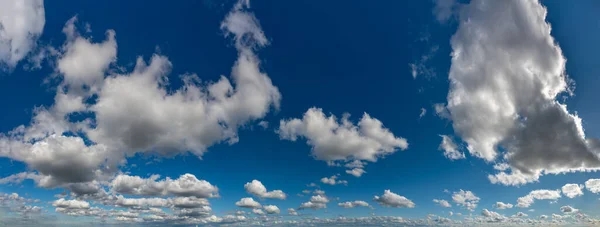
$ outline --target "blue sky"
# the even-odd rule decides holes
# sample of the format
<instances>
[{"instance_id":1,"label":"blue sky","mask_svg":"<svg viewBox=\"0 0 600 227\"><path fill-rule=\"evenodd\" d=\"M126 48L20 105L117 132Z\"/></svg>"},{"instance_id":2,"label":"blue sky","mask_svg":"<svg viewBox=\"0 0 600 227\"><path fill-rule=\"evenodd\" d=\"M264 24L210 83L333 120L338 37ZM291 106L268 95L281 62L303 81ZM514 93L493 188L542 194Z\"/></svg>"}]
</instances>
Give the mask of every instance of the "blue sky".
<instances>
[{"instance_id":1,"label":"blue sky","mask_svg":"<svg viewBox=\"0 0 600 227\"><path fill-rule=\"evenodd\" d=\"M600 19L596 13L600 5L592 0L569 4L564 1L384 1L376 3L360 1L251 1L178 1L166 4L162 1L10 1L1 4L0 17L0 101L3 111L0 128L0 219L9 226L114 224L119 225L300 225L384 225L494 225L498 224L581 225L599 223L599 198L600 138L597 97L599 67L594 56L600 51ZM241 205L242 198L252 198L262 205L251 208ZM186 208L175 199L191 199L197 204ZM246 185L254 180L266 187L266 192ZM343 208L343 202L362 201L351 208ZM512 204L504 210L496 202Z\"/></svg>"}]
</instances>

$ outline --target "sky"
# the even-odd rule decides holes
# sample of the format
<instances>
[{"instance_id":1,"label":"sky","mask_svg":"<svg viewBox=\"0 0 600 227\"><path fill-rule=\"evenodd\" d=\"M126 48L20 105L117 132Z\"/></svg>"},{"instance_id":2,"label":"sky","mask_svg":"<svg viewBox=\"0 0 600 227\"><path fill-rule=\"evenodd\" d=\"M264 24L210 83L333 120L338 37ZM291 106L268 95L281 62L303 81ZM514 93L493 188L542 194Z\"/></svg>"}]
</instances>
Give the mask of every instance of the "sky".
<instances>
[{"instance_id":1,"label":"sky","mask_svg":"<svg viewBox=\"0 0 600 227\"><path fill-rule=\"evenodd\" d=\"M584 0L573 3L555 0L460 1L452 0L405 1L265 1L251 0L155 1L78 1L8 0L0 2L0 192L0 226L439 226L591 226L600 224L600 108L597 103L600 67L595 56L600 50L599 2Z\"/></svg>"}]
</instances>

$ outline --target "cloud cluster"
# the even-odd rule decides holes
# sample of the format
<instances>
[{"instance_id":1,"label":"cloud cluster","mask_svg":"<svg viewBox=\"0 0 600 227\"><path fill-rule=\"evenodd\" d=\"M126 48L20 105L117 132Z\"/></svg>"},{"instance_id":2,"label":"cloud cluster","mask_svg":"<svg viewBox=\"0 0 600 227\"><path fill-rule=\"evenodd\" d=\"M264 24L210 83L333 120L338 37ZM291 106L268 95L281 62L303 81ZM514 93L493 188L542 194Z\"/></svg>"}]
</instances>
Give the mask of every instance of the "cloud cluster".
<instances>
[{"instance_id":1,"label":"cloud cluster","mask_svg":"<svg viewBox=\"0 0 600 227\"><path fill-rule=\"evenodd\" d=\"M570 198L574 198L580 196L584 195L583 194L584 185L572 184L565 184L561 189L563 194L567 197Z\"/></svg>"},{"instance_id":2,"label":"cloud cluster","mask_svg":"<svg viewBox=\"0 0 600 227\"><path fill-rule=\"evenodd\" d=\"M114 178L110 184L111 188L111 191L122 194L137 195L156 196L160 195L189 196L194 196L200 198L209 198L218 197L218 188L207 181L198 179L192 174L187 173L176 179L167 178L163 180L158 180L159 176L155 175L145 179L138 176L120 175Z\"/></svg>"},{"instance_id":3,"label":"cloud cluster","mask_svg":"<svg viewBox=\"0 0 600 227\"><path fill-rule=\"evenodd\" d=\"M546 21L546 9L537 0L515 1L489 1L476 0L467 5L462 5L458 28L451 40L452 52L452 63L449 75L450 87L447 99L447 105L455 132L467 143L470 154L490 162L497 160L499 156L510 164L510 172L502 172L489 176L490 182L508 185L518 185L536 181L541 174L596 170L600 166L598 155L598 140L586 138L581 123L581 119L567 110L567 106L556 100L561 93L571 93L568 79L565 73L565 59L560 48L550 34L551 27ZM500 151L505 151L502 156Z\"/></svg>"},{"instance_id":4,"label":"cloud cluster","mask_svg":"<svg viewBox=\"0 0 600 227\"><path fill-rule=\"evenodd\" d=\"M341 184L346 185L349 183L345 180L338 180L338 175L334 175L330 177L324 177L320 179L321 183L330 185L334 185Z\"/></svg>"},{"instance_id":5,"label":"cloud cluster","mask_svg":"<svg viewBox=\"0 0 600 227\"><path fill-rule=\"evenodd\" d=\"M455 192L452 194L452 198L453 202L466 208L472 211L476 208L480 200L480 198L476 196L473 192L469 191L465 191L461 189L459 191Z\"/></svg>"},{"instance_id":6,"label":"cloud cluster","mask_svg":"<svg viewBox=\"0 0 600 227\"><path fill-rule=\"evenodd\" d=\"M449 201L444 200L433 199L433 202L437 204L442 207L449 208L453 206L448 202Z\"/></svg>"},{"instance_id":7,"label":"cloud cluster","mask_svg":"<svg viewBox=\"0 0 600 227\"><path fill-rule=\"evenodd\" d=\"M311 209L316 210L328 207L326 205L328 202L329 204L329 199L324 195L322 195L318 194L311 197L311 199L307 202L302 203L298 209Z\"/></svg>"},{"instance_id":8,"label":"cloud cluster","mask_svg":"<svg viewBox=\"0 0 600 227\"><path fill-rule=\"evenodd\" d=\"M179 88L167 89L171 63L166 56L154 55L147 64L140 56L131 72L120 73L116 66L117 44L114 31L108 29L105 40L97 43L77 32L76 16L67 22L62 32L68 37L62 47L57 50L56 78L60 83L57 88L54 104L49 107L36 107L31 123L27 126L21 125L8 133L0 135L0 156L25 163L32 172L12 177L10 180L34 179L38 186L49 188L62 187L68 188L76 184L111 180L129 155L140 152L169 157L189 151L200 157L210 145L221 142L234 143L238 141L237 130L247 123L263 118L272 108L278 109L281 96L277 88L260 68L260 62L254 51L268 44L257 20L247 9L250 4L246 1L239 1L220 26L225 35L235 40L238 58L232 68L230 78L223 76L216 82L200 83L198 75L183 75L183 85ZM126 178L141 188L129 188L125 185L121 190L133 190L128 194L166 194L205 197L215 196L216 188L204 181L200 181L193 176L185 175L175 181L148 182L153 180ZM3 24L20 17L9 18L2 17L3 29L13 29ZM22 13L12 6L1 9ZM14 6L31 7L22 1ZM5 42L0 42L3 55ZM74 114L81 116L73 119L69 117ZM12 46L17 45L14 38Z\"/></svg>"}]
</instances>

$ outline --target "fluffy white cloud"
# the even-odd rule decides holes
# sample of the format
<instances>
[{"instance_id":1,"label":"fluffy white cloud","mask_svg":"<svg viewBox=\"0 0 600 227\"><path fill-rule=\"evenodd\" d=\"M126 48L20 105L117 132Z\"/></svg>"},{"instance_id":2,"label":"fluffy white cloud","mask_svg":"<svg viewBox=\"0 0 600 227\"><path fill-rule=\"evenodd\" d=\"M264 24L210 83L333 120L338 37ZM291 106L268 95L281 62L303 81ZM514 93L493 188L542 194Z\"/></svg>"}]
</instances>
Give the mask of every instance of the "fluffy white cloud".
<instances>
[{"instance_id":1,"label":"fluffy white cloud","mask_svg":"<svg viewBox=\"0 0 600 227\"><path fill-rule=\"evenodd\" d=\"M359 200L355 200L357 201L349 201L341 203L338 203L338 206L345 208L352 208L361 206L364 207L369 207L369 204L367 202Z\"/></svg>"},{"instance_id":2,"label":"fluffy white cloud","mask_svg":"<svg viewBox=\"0 0 600 227\"><path fill-rule=\"evenodd\" d=\"M255 214L258 215L263 215L265 214L263 210L259 208L255 208L251 211Z\"/></svg>"},{"instance_id":3,"label":"fluffy white cloud","mask_svg":"<svg viewBox=\"0 0 600 227\"><path fill-rule=\"evenodd\" d=\"M449 159L452 160L465 159L465 154L462 152L460 152L458 147L454 141L453 142L452 138L446 135L440 135L441 138L442 136L442 141L439 146L437 150L443 150L444 152L444 156Z\"/></svg>"},{"instance_id":4,"label":"fluffy white cloud","mask_svg":"<svg viewBox=\"0 0 600 227\"><path fill-rule=\"evenodd\" d=\"M111 187L111 191L123 194L156 196L157 195L193 196L200 198L210 198L219 196L217 187L204 180L199 180L192 174L187 173L182 175L176 179L167 178L163 180L158 180L159 176L155 175L145 179L138 176L119 175L113 179L110 185Z\"/></svg>"},{"instance_id":5,"label":"fluffy white cloud","mask_svg":"<svg viewBox=\"0 0 600 227\"><path fill-rule=\"evenodd\" d=\"M495 202L497 203L493 206L497 209L501 209L500 210L513 208L513 204L500 202Z\"/></svg>"},{"instance_id":6,"label":"fluffy white cloud","mask_svg":"<svg viewBox=\"0 0 600 227\"><path fill-rule=\"evenodd\" d=\"M436 203L442 207L446 207L447 208L452 207L450 203L448 201L444 200L433 199L433 202Z\"/></svg>"},{"instance_id":7,"label":"fluffy white cloud","mask_svg":"<svg viewBox=\"0 0 600 227\"><path fill-rule=\"evenodd\" d=\"M115 166L117 159L111 159L110 152L106 146L98 145L87 146L81 137L59 136L54 134L32 144L26 143L14 137L8 137L0 135L0 157L8 157L12 159L26 163L28 167L37 171L39 175L35 175L29 174L23 177L34 179L39 186L50 188L69 183L76 183L92 181L100 174L99 169L102 164L108 167Z\"/></svg>"},{"instance_id":8,"label":"fluffy white cloud","mask_svg":"<svg viewBox=\"0 0 600 227\"><path fill-rule=\"evenodd\" d=\"M58 208L73 209L88 209L90 208L90 204L89 203L85 201L75 200L65 200L64 198L60 198L52 203L53 206Z\"/></svg>"},{"instance_id":9,"label":"fluffy white cloud","mask_svg":"<svg viewBox=\"0 0 600 227\"><path fill-rule=\"evenodd\" d=\"M583 190L584 186L583 185L573 184L566 184L561 188L562 190L562 192L566 197L571 198L575 198L575 197L583 195Z\"/></svg>"},{"instance_id":10,"label":"fluffy white cloud","mask_svg":"<svg viewBox=\"0 0 600 227\"><path fill-rule=\"evenodd\" d=\"M64 45L57 52L56 77L62 81L56 89L55 103L48 108L37 107L30 125L17 127L9 133L0 135L0 156L23 162L37 175L21 176L34 180L42 187L66 187L74 183L86 183L94 180L105 181L112 178L120 165L126 163L125 158L138 152L148 152L161 156L172 156L190 151L200 157L205 152L207 147L220 142L234 143L238 141L237 132L243 125L262 118L273 108L278 109L281 95L270 79L260 68L260 61L253 51L268 44L257 20L247 9L248 3L241 0L227 16L221 25L225 35L235 40L238 58L232 68L230 79L223 76L216 82L201 82L197 75L184 75L181 88L167 89L171 62L164 56L154 55L148 64L140 57L132 72L118 74L124 70L111 70L111 64L115 64L117 47L114 31L108 30L104 41L97 43L79 34L75 28L76 17L68 21L63 30L67 37ZM169 193L184 196L213 197L212 185L186 175L165 185ZM157 194L149 188L144 188L132 194ZM84 112L83 119L68 119L69 114ZM8 7L1 7L0 12L11 9L17 13L21 11ZM3 27L7 20L20 19L16 16L10 19L2 18ZM0 42L2 52L4 43ZM27 7L22 1L20 6Z\"/></svg>"},{"instance_id":11,"label":"fluffy white cloud","mask_svg":"<svg viewBox=\"0 0 600 227\"><path fill-rule=\"evenodd\" d=\"M296 210L292 208L288 208L288 214L292 216L298 216L298 214Z\"/></svg>"},{"instance_id":12,"label":"fluffy white cloud","mask_svg":"<svg viewBox=\"0 0 600 227\"><path fill-rule=\"evenodd\" d=\"M600 179L590 179L585 182L585 188L587 188L590 192L595 193L600 193Z\"/></svg>"},{"instance_id":13,"label":"fluffy white cloud","mask_svg":"<svg viewBox=\"0 0 600 227\"><path fill-rule=\"evenodd\" d=\"M250 197L246 197L241 199L235 203L236 206L246 208L260 208L262 207L261 204L256 201L254 201L254 199Z\"/></svg>"},{"instance_id":14,"label":"fluffy white cloud","mask_svg":"<svg viewBox=\"0 0 600 227\"><path fill-rule=\"evenodd\" d=\"M469 191L465 191L461 189L458 191L453 193L452 198L453 202L466 208L472 211L476 208L478 203L480 200L480 198L476 196L473 192Z\"/></svg>"},{"instance_id":15,"label":"fluffy white cloud","mask_svg":"<svg viewBox=\"0 0 600 227\"><path fill-rule=\"evenodd\" d=\"M382 122L374 118L365 113L357 125L349 121L349 115L345 114L340 121L333 115L328 117L323 113L322 109L312 107L304 115L302 119L297 119L281 120L278 133L282 139L295 141L300 137L306 138L308 144L312 146L312 153L315 158L319 160L330 161L345 161L364 160L374 162L380 157L396 152L399 149L404 150L408 148L408 144L406 139L396 136L386 128L384 128Z\"/></svg>"},{"instance_id":16,"label":"fluffy white cloud","mask_svg":"<svg viewBox=\"0 0 600 227\"><path fill-rule=\"evenodd\" d=\"M557 101L558 94L570 91L567 77L565 73L565 59L560 48L556 43L550 33L551 27L546 21L546 9L537 0L515 1L490 1L475 0L462 7L458 29L451 40L452 51L452 63L449 76L451 82L447 100L454 130L468 145L468 152L491 163L499 157L499 150L507 151L501 156L511 165L511 173L503 172L489 176L492 183L499 183L507 185L517 185L535 181L543 174L576 171L594 170L600 167L600 161L597 156L598 140L585 138L580 118L576 115L569 113L566 106Z\"/></svg>"},{"instance_id":17,"label":"fluffy white cloud","mask_svg":"<svg viewBox=\"0 0 600 227\"><path fill-rule=\"evenodd\" d=\"M299 208L300 209L311 209L318 210L316 209L326 208L326 204L329 203L329 199L326 196L322 195L319 194L319 195L312 196L310 200L307 202L301 204Z\"/></svg>"},{"instance_id":18,"label":"fluffy white cloud","mask_svg":"<svg viewBox=\"0 0 600 227\"><path fill-rule=\"evenodd\" d=\"M338 176L336 175L330 177L329 178L325 177L321 178L321 180L320 181L325 184L331 185L342 184L346 185L349 183L345 180L337 180Z\"/></svg>"},{"instance_id":19,"label":"fluffy white cloud","mask_svg":"<svg viewBox=\"0 0 600 227\"><path fill-rule=\"evenodd\" d=\"M563 206L561 207L560 208L561 212L566 213L573 213L578 211L578 209L576 209L570 206Z\"/></svg>"},{"instance_id":20,"label":"fluffy white cloud","mask_svg":"<svg viewBox=\"0 0 600 227\"><path fill-rule=\"evenodd\" d=\"M5 0L0 2L0 66L5 66L11 69L15 67L19 61L26 57L35 47L37 40L42 33L45 23L45 13L43 0Z\"/></svg>"},{"instance_id":21,"label":"fluffy white cloud","mask_svg":"<svg viewBox=\"0 0 600 227\"><path fill-rule=\"evenodd\" d=\"M273 205L267 205L263 207L264 209L267 213L268 214L278 214L280 213L280 209L277 206Z\"/></svg>"},{"instance_id":22,"label":"fluffy white cloud","mask_svg":"<svg viewBox=\"0 0 600 227\"><path fill-rule=\"evenodd\" d=\"M561 198L561 191L559 190L547 190L543 189L541 190L537 190L531 191L528 195L518 198L516 207L525 208L531 206L535 201L536 200L555 200L555 201L560 198Z\"/></svg>"},{"instance_id":23,"label":"fluffy white cloud","mask_svg":"<svg viewBox=\"0 0 600 227\"><path fill-rule=\"evenodd\" d=\"M383 195L381 196L374 196L374 201L385 207L404 208L414 208L415 204L410 200L403 196L394 193L389 190L385 190Z\"/></svg>"},{"instance_id":24,"label":"fluffy white cloud","mask_svg":"<svg viewBox=\"0 0 600 227\"><path fill-rule=\"evenodd\" d=\"M359 168L353 168L355 169L346 170L346 173L352 175L356 177L361 177L362 175L363 174L367 172L363 169Z\"/></svg>"},{"instance_id":25,"label":"fluffy white cloud","mask_svg":"<svg viewBox=\"0 0 600 227\"><path fill-rule=\"evenodd\" d=\"M244 185L245 190L250 194L254 195L261 198L265 198L280 199L285 200L287 196L283 191L279 190L267 191L266 187L259 181L258 180L254 180L250 182L249 182Z\"/></svg>"}]
</instances>

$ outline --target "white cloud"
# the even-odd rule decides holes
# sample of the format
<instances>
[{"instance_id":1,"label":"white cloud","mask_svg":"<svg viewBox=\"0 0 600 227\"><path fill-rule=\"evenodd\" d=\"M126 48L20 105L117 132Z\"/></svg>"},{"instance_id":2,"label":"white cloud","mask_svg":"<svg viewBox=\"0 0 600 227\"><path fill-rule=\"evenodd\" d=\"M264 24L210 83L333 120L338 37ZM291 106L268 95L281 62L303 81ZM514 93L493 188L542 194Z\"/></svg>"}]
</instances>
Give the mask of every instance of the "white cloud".
<instances>
[{"instance_id":1,"label":"white cloud","mask_svg":"<svg viewBox=\"0 0 600 227\"><path fill-rule=\"evenodd\" d=\"M600 193L600 179L590 179L585 182L585 186L590 192L595 193Z\"/></svg>"},{"instance_id":2,"label":"white cloud","mask_svg":"<svg viewBox=\"0 0 600 227\"><path fill-rule=\"evenodd\" d=\"M298 214L296 210L292 208L288 208L288 214L292 216L298 216Z\"/></svg>"},{"instance_id":3,"label":"white cloud","mask_svg":"<svg viewBox=\"0 0 600 227\"><path fill-rule=\"evenodd\" d=\"M583 190L584 186L583 185L573 184L566 184L561 188L562 190L562 192L566 197L571 198L575 198L575 197L583 195Z\"/></svg>"},{"instance_id":4,"label":"white cloud","mask_svg":"<svg viewBox=\"0 0 600 227\"><path fill-rule=\"evenodd\" d=\"M447 101L447 105L455 131L468 145L467 150L474 156L493 163L499 156L499 150L505 151L501 157L511 165L511 173L503 172L489 176L490 182L508 185L518 185L536 181L541 174L596 170L600 167L600 161L597 156L598 139L586 139L579 116L569 113L566 106L557 101L558 94L571 92L565 70L565 59L560 48L550 34L551 27L546 21L546 9L537 0L517 1L488 1L476 0L467 5L462 6L458 29L451 40L452 51L452 62L449 75L450 85Z\"/></svg>"},{"instance_id":5,"label":"white cloud","mask_svg":"<svg viewBox=\"0 0 600 227\"><path fill-rule=\"evenodd\" d=\"M36 47L37 40L42 34L45 23L45 13L43 0L4 0L0 2L0 66L5 66L12 69Z\"/></svg>"},{"instance_id":6,"label":"white cloud","mask_svg":"<svg viewBox=\"0 0 600 227\"><path fill-rule=\"evenodd\" d=\"M469 191L465 191L461 189L459 190L461 191L454 192L452 196L452 200L457 204L467 208L468 209L472 211L476 208L478 203L480 200L480 198L476 196L473 192Z\"/></svg>"},{"instance_id":7,"label":"white cloud","mask_svg":"<svg viewBox=\"0 0 600 227\"><path fill-rule=\"evenodd\" d=\"M163 180L158 180L159 176L158 175L154 175L149 178L145 179L138 176L120 175L114 178L110 184L112 191L123 194L140 195L151 195L149 196L162 195L189 196L194 196L200 198L210 198L219 196L217 187L204 180L199 180L192 174L187 173L182 175L176 179L167 178Z\"/></svg>"},{"instance_id":8,"label":"white cloud","mask_svg":"<svg viewBox=\"0 0 600 227\"><path fill-rule=\"evenodd\" d=\"M347 170L346 169L346 173L352 175L356 177L361 177L362 175L363 174L367 172L363 169L359 168L353 168L355 169Z\"/></svg>"},{"instance_id":9,"label":"white cloud","mask_svg":"<svg viewBox=\"0 0 600 227\"><path fill-rule=\"evenodd\" d=\"M266 188L261 182L257 180L252 180L254 181L249 182L244 185L245 190L250 194L254 195L261 198L265 198L280 199L285 200L287 196L283 191L279 190L275 190L267 192Z\"/></svg>"},{"instance_id":10,"label":"white cloud","mask_svg":"<svg viewBox=\"0 0 600 227\"><path fill-rule=\"evenodd\" d=\"M338 206L345 208L352 208L361 206L364 207L369 207L369 204L367 202L359 200L355 200L357 201L349 201L341 203L338 203Z\"/></svg>"},{"instance_id":11,"label":"white cloud","mask_svg":"<svg viewBox=\"0 0 600 227\"><path fill-rule=\"evenodd\" d=\"M75 200L65 200L64 198L60 198L52 203L53 206L58 208L73 209L86 209L90 208L90 204L89 203L85 201Z\"/></svg>"},{"instance_id":12,"label":"white cloud","mask_svg":"<svg viewBox=\"0 0 600 227\"><path fill-rule=\"evenodd\" d=\"M444 207L448 208L452 207L450 203L448 201L444 200L433 199L433 202L436 203L442 207Z\"/></svg>"},{"instance_id":13,"label":"white cloud","mask_svg":"<svg viewBox=\"0 0 600 227\"><path fill-rule=\"evenodd\" d=\"M267 205L263 207L265 211L269 214L278 214L280 213L280 209L277 206L273 205Z\"/></svg>"},{"instance_id":14,"label":"white cloud","mask_svg":"<svg viewBox=\"0 0 600 227\"><path fill-rule=\"evenodd\" d=\"M322 109L312 107L304 115L302 119L297 119L281 120L278 133L282 139L296 141L299 137L303 137L307 139L307 143L312 146L312 154L317 160L332 161L345 161L364 160L374 162L380 157L396 152L399 149L404 150L408 148L408 144L406 139L394 136L381 122L365 113L358 124L356 125L349 121L349 115L345 114L340 121L333 115L328 117L323 113Z\"/></svg>"},{"instance_id":15,"label":"white cloud","mask_svg":"<svg viewBox=\"0 0 600 227\"><path fill-rule=\"evenodd\" d=\"M421 108L419 116L419 120L420 119L425 116L427 111L426 110L425 108Z\"/></svg>"},{"instance_id":16,"label":"white cloud","mask_svg":"<svg viewBox=\"0 0 600 227\"><path fill-rule=\"evenodd\" d=\"M497 203L493 206L497 209L501 209L500 210L513 208L513 204L500 202L495 202Z\"/></svg>"},{"instance_id":17,"label":"white cloud","mask_svg":"<svg viewBox=\"0 0 600 227\"><path fill-rule=\"evenodd\" d=\"M330 177L329 178L325 177L321 178L321 180L320 181L325 184L331 185L342 184L346 185L349 183L345 180L337 180L338 176L336 175Z\"/></svg>"},{"instance_id":18,"label":"white cloud","mask_svg":"<svg viewBox=\"0 0 600 227\"><path fill-rule=\"evenodd\" d=\"M255 208L251 211L255 214L258 215L263 215L265 214L263 210L259 208Z\"/></svg>"},{"instance_id":19,"label":"white cloud","mask_svg":"<svg viewBox=\"0 0 600 227\"><path fill-rule=\"evenodd\" d=\"M250 197L246 197L246 198L239 199L241 200L235 203L235 205L239 207L248 208L260 208L262 207L261 204L255 201L254 200L254 199Z\"/></svg>"},{"instance_id":20,"label":"white cloud","mask_svg":"<svg viewBox=\"0 0 600 227\"><path fill-rule=\"evenodd\" d=\"M576 209L570 206L563 206L561 207L560 208L561 212L566 213L573 213L578 211L578 209Z\"/></svg>"},{"instance_id":21,"label":"white cloud","mask_svg":"<svg viewBox=\"0 0 600 227\"><path fill-rule=\"evenodd\" d=\"M414 208L415 204L410 200L403 196L394 193L389 190L385 190L383 195L381 196L374 196L374 201L385 207L404 208Z\"/></svg>"},{"instance_id":22,"label":"white cloud","mask_svg":"<svg viewBox=\"0 0 600 227\"><path fill-rule=\"evenodd\" d=\"M442 141L439 146L437 150L443 150L444 152L444 156L449 159L452 160L465 159L465 155L464 153L459 151L459 148L450 136L444 135L440 135L441 138L442 136Z\"/></svg>"},{"instance_id":23,"label":"white cloud","mask_svg":"<svg viewBox=\"0 0 600 227\"><path fill-rule=\"evenodd\" d=\"M531 191L528 195L518 198L516 206L522 208L526 208L532 205L535 201L536 200L552 200L556 201L557 199L561 198L561 191L559 190L547 190L543 189L541 190L537 190Z\"/></svg>"},{"instance_id":24,"label":"white cloud","mask_svg":"<svg viewBox=\"0 0 600 227\"><path fill-rule=\"evenodd\" d=\"M168 83L167 77L172 65L166 56L153 55L148 65L140 56L132 72L122 74L119 66L110 67L115 63L117 45L114 31L108 30L104 41L94 44L91 38L86 38L76 32L75 25L76 18L72 18L65 26L63 30L67 37L65 44L57 52L57 77L62 80L56 90L55 103L48 108L36 107L30 126L20 126L8 133L0 135L0 156L23 162L36 174L21 175L21 179L14 176L11 180L33 179L41 187L66 187L75 183L87 183L95 180L104 181L111 179L128 157L138 152L143 152L169 157L189 151L200 157L212 144L223 142L234 143L238 141L237 130L247 123L263 118L273 108L278 109L281 95L268 76L261 71L260 62L254 51L268 43L254 15L246 10L247 4L239 2L220 25L225 34L235 39L238 58L232 68L230 79L222 76L218 82L201 82L197 75L183 75L183 85L179 88L167 89ZM197 179L191 175L175 180L167 185L171 194L186 196L210 197L215 195L198 194L211 190L211 185ZM66 116L84 111L83 119L73 122ZM152 193L146 188L134 193ZM0 12L11 8L1 7ZM96 102L87 102L90 98Z\"/></svg>"},{"instance_id":25,"label":"white cloud","mask_svg":"<svg viewBox=\"0 0 600 227\"><path fill-rule=\"evenodd\" d=\"M329 199L326 196L322 195L319 194L319 195L312 196L310 200L308 202L302 203L299 208L300 209L312 209L316 210L319 209L326 208L326 204L329 203Z\"/></svg>"}]
</instances>

